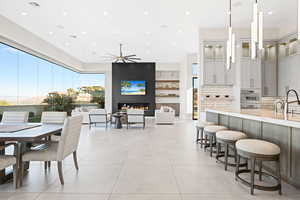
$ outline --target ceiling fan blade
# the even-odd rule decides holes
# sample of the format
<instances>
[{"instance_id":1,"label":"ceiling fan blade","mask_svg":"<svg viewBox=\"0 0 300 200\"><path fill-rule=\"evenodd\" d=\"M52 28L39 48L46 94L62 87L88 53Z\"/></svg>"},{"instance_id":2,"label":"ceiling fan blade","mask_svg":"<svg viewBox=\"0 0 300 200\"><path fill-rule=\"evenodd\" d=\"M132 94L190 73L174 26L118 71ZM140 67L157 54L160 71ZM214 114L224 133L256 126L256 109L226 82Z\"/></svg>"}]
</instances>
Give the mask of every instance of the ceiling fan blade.
<instances>
[{"instance_id":1,"label":"ceiling fan blade","mask_svg":"<svg viewBox=\"0 0 300 200\"><path fill-rule=\"evenodd\" d=\"M106 53L107 56L119 57L118 56L110 53Z\"/></svg>"},{"instance_id":2,"label":"ceiling fan blade","mask_svg":"<svg viewBox=\"0 0 300 200\"><path fill-rule=\"evenodd\" d=\"M129 58L127 59L137 60L141 60L141 58Z\"/></svg>"},{"instance_id":3,"label":"ceiling fan blade","mask_svg":"<svg viewBox=\"0 0 300 200\"><path fill-rule=\"evenodd\" d=\"M123 56L126 57L133 57L137 56L133 54L131 55Z\"/></svg>"}]
</instances>

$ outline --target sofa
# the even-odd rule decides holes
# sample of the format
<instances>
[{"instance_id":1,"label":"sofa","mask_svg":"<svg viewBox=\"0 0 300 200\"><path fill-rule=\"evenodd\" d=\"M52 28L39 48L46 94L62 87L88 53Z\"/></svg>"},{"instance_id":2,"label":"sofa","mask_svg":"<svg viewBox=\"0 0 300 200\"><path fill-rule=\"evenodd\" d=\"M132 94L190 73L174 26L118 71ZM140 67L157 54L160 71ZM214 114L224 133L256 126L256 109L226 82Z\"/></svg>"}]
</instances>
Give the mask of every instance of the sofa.
<instances>
[{"instance_id":1,"label":"sofa","mask_svg":"<svg viewBox=\"0 0 300 200\"><path fill-rule=\"evenodd\" d=\"M155 123L158 124L174 124L175 120L175 110L173 108L166 106L162 106L160 109L155 111Z\"/></svg>"}]
</instances>

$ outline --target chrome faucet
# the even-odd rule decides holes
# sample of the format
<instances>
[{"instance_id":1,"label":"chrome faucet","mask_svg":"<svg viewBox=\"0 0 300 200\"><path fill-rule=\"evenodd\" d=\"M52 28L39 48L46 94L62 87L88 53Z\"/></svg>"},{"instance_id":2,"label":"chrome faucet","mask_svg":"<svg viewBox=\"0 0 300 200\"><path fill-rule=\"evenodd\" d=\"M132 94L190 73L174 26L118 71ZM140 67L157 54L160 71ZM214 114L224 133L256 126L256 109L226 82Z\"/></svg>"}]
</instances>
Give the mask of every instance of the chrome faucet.
<instances>
[{"instance_id":1,"label":"chrome faucet","mask_svg":"<svg viewBox=\"0 0 300 200\"><path fill-rule=\"evenodd\" d=\"M300 104L300 102L298 94L296 90L292 89L291 89L287 91L286 99L284 107L285 120L286 119L288 118L289 108L289 104L298 103L299 106ZM288 98L289 100L289 94L292 92L294 92L296 96L297 100L293 101L289 101Z\"/></svg>"}]
</instances>

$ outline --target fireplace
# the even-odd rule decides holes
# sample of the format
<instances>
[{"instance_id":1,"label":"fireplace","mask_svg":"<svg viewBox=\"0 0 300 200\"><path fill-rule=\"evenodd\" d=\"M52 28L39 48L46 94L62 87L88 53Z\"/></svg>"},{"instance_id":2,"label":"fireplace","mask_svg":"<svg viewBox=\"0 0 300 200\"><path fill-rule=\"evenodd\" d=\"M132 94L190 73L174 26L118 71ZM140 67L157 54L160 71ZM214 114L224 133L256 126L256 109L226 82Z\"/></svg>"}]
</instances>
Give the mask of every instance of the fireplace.
<instances>
[{"instance_id":1,"label":"fireplace","mask_svg":"<svg viewBox=\"0 0 300 200\"><path fill-rule=\"evenodd\" d=\"M149 103L118 103L118 110L121 111L119 110L135 109L141 109L147 111L149 110Z\"/></svg>"}]
</instances>

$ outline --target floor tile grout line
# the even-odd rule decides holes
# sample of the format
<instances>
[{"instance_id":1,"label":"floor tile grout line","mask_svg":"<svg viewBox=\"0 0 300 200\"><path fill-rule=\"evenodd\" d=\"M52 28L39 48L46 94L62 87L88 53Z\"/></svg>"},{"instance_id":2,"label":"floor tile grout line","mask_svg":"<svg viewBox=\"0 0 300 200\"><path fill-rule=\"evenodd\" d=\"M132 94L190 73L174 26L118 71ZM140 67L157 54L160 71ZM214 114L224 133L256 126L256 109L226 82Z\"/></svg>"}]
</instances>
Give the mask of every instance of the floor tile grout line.
<instances>
[{"instance_id":1,"label":"floor tile grout line","mask_svg":"<svg viewBox=\"0 0 300 200\"><path fill-rule=\"evenodd\" d=\"M107 198L107 200L110 200L112 195L113 195L113 193L118 182L122 172L125 167L125 161L123 161L123 163L119 173L114 184L113 185L112 189Z\"/></svg>"}]
</instances>

